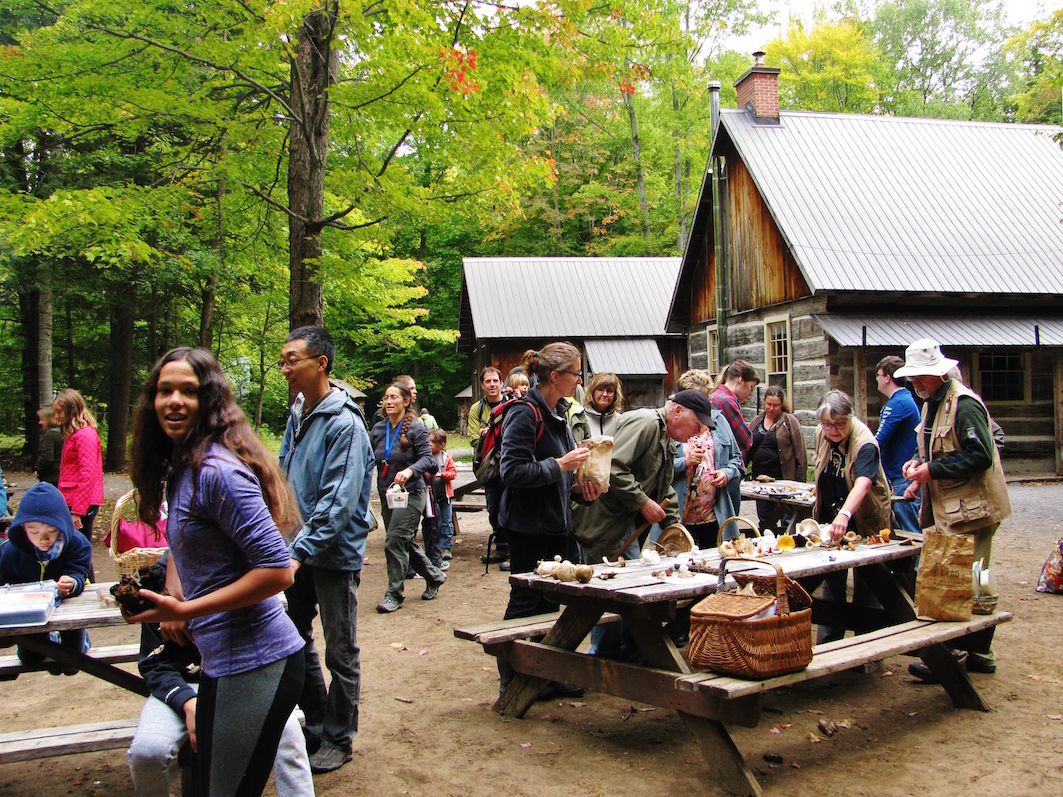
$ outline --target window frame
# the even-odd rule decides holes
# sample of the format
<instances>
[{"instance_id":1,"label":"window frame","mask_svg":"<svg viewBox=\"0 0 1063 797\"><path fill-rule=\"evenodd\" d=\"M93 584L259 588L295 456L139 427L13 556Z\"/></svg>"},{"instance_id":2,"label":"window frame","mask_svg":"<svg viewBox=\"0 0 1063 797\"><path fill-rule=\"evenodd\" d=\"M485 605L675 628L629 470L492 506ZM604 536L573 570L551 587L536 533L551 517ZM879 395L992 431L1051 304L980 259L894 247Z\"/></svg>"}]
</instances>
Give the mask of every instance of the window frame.
<instances>
[{"instance_id":1,"label":"window frame","mask_svg":"<svg viewBox=\"0 0 1063 797\"><path fill-rule=\"evenodd\" d=\"M788 397L792 396L793 374L793 355L791 318L787 313L764 317L764 383L765 387L772 385L771 376L781 374L786 378L783 387ZM772 371L773 341L771 335L772 327L776 327L781 324L785 327L785 347L786 367L785 371Z\"/></svg>"},{"instance_id":2,"label":"window frame","mask_svg":"<svg viewBox=\"0 0 1063 797\"><path fill-rule=\"evenodd\" d=\"M972 359L972 388L982 399L987 406L998 406L1012 404L1032 404L1032 358L1029 351L1017 351L1011 347L995 347L991 349L979 349L974 351ZM986 398L983 391L983 378L981 364L981 355L1006 354L1019 354L1022 365L1023 375L1023 399L999 399L991 400Z\"/></svg>"}]
</instances>

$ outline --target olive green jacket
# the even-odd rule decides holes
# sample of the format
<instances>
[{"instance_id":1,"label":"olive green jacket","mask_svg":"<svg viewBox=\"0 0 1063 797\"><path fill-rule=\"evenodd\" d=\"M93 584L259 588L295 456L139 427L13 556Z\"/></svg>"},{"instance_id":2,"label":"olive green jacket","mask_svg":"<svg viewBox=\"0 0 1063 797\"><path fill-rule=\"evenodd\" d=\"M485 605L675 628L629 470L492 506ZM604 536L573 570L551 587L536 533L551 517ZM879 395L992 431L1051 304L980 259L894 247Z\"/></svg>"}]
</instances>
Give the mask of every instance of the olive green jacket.
<instances>
[{"instance_id":1,"label":"olive green jacket","mask_svg":"<svg viewBox=\"0 0 1063 797\"><path fill-rule=\"evenodd\" d=\"M666 432L664 409L637 409L621 414L614 438L609 490L596 501L578 503L573 516L574 533L590 562L600 562L603 556L612 557L632 532L632 524L642 525L641 506L651 500L659 504L667 498L666 519L660 523L664 527L681 522L672 480L674 452Z\"/></svg>"}]
</instances>

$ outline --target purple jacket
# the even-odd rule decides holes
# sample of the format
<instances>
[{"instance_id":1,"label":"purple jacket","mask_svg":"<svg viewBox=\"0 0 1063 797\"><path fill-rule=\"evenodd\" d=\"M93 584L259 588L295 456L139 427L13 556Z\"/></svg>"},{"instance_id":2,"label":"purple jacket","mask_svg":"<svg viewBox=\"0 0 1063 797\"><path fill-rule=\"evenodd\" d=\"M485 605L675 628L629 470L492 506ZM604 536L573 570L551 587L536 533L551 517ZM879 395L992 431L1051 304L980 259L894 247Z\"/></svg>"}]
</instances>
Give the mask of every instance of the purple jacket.
<instances>
[{"instance_id":1,"label":"purple jacket","mask_svg":"<svg viewBox=\"0 0 1063 797\"><path fill-rule=\"evenodd\" d=\"M288 549L265 504L258 480L251 469L221 444L213 444L199 472L193 504L193 476L191 467L176 468L168 483L169 513L167 529L172 555L180 575L186 599L193 599L230 584L254 568L279 568L291 566ZM276 595L252 606L198 618L189 622L189 630L203 657L203 672L212 678L243 673L285 658L305 645Z\"/></svg>"}]
</instances>

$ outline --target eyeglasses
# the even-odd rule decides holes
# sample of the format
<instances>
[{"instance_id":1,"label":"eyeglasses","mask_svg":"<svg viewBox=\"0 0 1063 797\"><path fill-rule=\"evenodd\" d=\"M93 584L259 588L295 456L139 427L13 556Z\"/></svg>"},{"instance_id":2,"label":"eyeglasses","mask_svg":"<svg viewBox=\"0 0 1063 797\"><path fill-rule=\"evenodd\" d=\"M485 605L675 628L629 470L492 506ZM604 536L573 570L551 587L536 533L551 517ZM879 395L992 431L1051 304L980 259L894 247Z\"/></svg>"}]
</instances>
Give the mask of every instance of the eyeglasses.
<instances>
[{"instance_id":1,"label":"eyeglasses","mask_svg":"<svg viewBox=\"0 0 1063 797\"><path fill-rule=\"evenodd\" d=\"M317 358L313 356L307 356L309 357L298 358L294 358L286 360L280 360L275 364L282 370L286 368L290 369L295 367L299 363L306 360L315 359Z\"/></svg>"},{"instance_id":2,"label":"eyeglasses","mask_svg":"<svg viewBox=\"0 0 1063 797\"><path fill-rule=\"evenodd\" d=\"M578 371L574 371L562 370L557 372L567 374L574 376L578 378L582 378L582 373Z\"/></svg>"},{"instance_id":3,"label":"eyeglasses","mask_svg":"<svg viewBox=\"0 0 1063 797\"><path fill-rule=\"evenodd\" d=\"M835 423L831 423L821 422L822 427L826 430L843 431L849 424L849 420L845 420L840 422Z\"/></svg>"}]
</instances>

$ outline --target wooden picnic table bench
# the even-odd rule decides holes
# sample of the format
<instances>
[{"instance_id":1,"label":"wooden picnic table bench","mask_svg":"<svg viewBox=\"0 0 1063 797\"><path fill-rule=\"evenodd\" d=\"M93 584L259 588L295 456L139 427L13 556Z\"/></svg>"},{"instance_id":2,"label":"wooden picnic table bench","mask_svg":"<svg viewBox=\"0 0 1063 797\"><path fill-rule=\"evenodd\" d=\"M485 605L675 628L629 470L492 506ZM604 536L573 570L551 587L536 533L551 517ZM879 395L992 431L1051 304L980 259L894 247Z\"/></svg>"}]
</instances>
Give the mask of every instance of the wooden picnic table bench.
<instances>
[{"instance_id":1,"label":"wooden picnic table bench","mask_svg":"<svg viewBox=\"0 0 1063 797\"><path fill-rule=\"evenodd\" d=\"M55 756L127 748L133 739L137 725L137 719L128 719L62 727L48 728L4 734L0 734L0 764L31 760Z\"/></svg>"},{"instance_id":2,"label":"wooden picnic table bench","mask_svg":"<svg viewBox=\"0 0 1063 797\"><path fill-rule=\"evenodd\" d=\"M124 645L104 646L90 648L86 655L101 663L112 664L134 662L138 660L140 647L138 643L133 643ZM55 662L48 660L28 664L24 664L15 654L0 656L0 678L17 676L22 673L44 671Z\"/></svg>"},{"instance_id":3,"label":"wooden picnic table bench","mask_svg":"<svg viewBox=\"0 0 1063 797\"><path fill-rule=\"evenodd\" d=\"M538 590L566 608L559 614L457 630L455 636L479 642L487 653L508 660L517 674L493 706L497 712L522 718L549 681L558 681L676 711L699 745L715 783L735 795L761 795L760 786L725 725L755 726L758 721L767 690L879 659L894 652L918 651L958 706L987 709L963 668L950 654L943 643L1010 619L1006 613L974 618L970 623L937 623L917 620L909 591L911 567L922 546L920 536L883 545L859 545L855 551L801 550L771 558L792 578L819 578L831 572L856 568L882 609L839 608L821 600L813 606L813 620L819 614L836 627L858 628L866 633L815 648L813 662L806 671L762 682L733 679L709 673L695 673L664 628L682 601L696 600L715 591L718 578L704 573L688 579L662 579L651 574L662 567L630 564L608 580L593 578L589 584L556 581L529 574L512 575L511 583ZM622 617L641 654L641 663L616 662L577 652L577 648L603 616ZM720 557L715 551L701 554L710 568ZM596 577L606 568L595 566Z\"/></svg>"}]
</instances>

